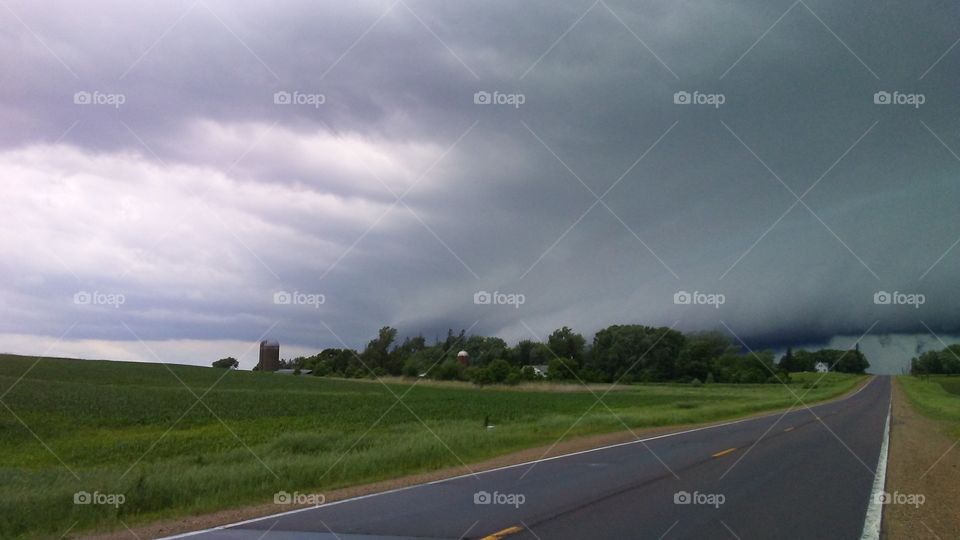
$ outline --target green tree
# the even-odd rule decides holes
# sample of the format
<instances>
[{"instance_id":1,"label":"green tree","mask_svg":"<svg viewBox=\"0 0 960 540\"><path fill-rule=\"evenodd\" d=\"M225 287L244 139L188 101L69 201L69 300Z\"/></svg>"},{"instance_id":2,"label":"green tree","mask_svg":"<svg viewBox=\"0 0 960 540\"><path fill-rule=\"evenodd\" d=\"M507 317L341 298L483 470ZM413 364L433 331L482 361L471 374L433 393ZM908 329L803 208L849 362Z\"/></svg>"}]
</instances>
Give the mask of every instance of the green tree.
<instances>
[{"instance_id":1,"label":"green tree","mask_svg":"<svg viewBox=\"0 0 960 540\"><path fill-rule=\"evenodd\" d=\"M504 383L511 371L511 367L509 363L501 358L490 363L487 369L489 372L491 380L495 383Z\"/></svg>"},{"instance_id":2,"label":"green tree","mask_svg":"<svg viewBox=\"0 0 960 540\"><path fill-rule=\"evenodd\" d=\"M676 361L685 339L682 333L665 327L655 328L638 325L614 325L597 332L585 369L589 372L598 373L605 382L634 379L644 381L665 381L674 379L676 368Z\"/></svg>"},{"instance_id":3,"label":"green tree","mask_svg":"<svg viewBox=\"0 0 960 540\"><path fill-rule=\"evenodd\" d=\"M386 372L387 368L390 364L390 347L396 338L397 330L388 326L380 328L377 338L370 341L360 356L367 371L382 372Z\"/></svg>"},{"instance_id":4,"label":"green tree","mask_svg":"<svg viewBox=\"0 0 960 540\"><path fill-rule=\"evenodd\" d=\"M565 326L554 331L548 338L547 345L552 352L559 357L572 359L579 363L583 356L586 342L582 335L574 332L569 328Z\"/></svg>"},{"instance_id":5,"label":"green tree","mask_svg":"<svg viewBox=\"0 0 960 540\"><path fill-rule=\"evenodd\" d=\"M690 334L686 339L683 347L677 359L675 375L680 380L698 379L702 381L706 380L716 359L732 349L729 339L723 334L716 331Z\"/></svg>"},{"instance_id":6,"label":"green tree","mask_svg":"<svg viewBox=\"0 0 960 540\"><path fill-rule=\"evenodd\" d=\"M239 362L235 358L231 357L228 357L212 362L212 367L216 368L220 368L235 369L239 366Z\"/></svg>"}]
</instances>

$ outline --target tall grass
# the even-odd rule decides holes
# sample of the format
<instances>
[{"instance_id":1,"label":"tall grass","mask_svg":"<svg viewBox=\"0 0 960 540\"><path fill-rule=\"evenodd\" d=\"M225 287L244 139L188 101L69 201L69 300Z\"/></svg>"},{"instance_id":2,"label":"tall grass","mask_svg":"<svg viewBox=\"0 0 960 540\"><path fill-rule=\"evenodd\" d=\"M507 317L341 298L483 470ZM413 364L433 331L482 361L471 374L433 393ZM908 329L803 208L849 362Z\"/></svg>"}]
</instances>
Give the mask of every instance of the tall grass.
<instances>
[{"instance_id":1,"label":"tall grass","mask_svg":"<svg viewBox=\"0 0 960 540\"><path fill-rule=\"evenodd\" d=\"M400 381L386 384L180 366L58 359L36 359L0 355L0 393L11 412L0 406L0 537L60 537L72 526L71 532L110 529L152 520L205 512L242 505L270 503L276 491L317 492L477 461L522 448L553 443L596 401L593 393L581 391L541 391L418 385ZM569 432L570 437L635 428L719 420L794 404L794 395L781 385L639 385L608 393L603 400L615 414L598 405ZM814 388L815 373L796 376L791 388L810 402L832 397L852 388L859 378L831 373ZM126 502L119 506L73 504L75 492L123 493ZM484 428L487 417L496 429Z\"/></svg>"}]
</instances>

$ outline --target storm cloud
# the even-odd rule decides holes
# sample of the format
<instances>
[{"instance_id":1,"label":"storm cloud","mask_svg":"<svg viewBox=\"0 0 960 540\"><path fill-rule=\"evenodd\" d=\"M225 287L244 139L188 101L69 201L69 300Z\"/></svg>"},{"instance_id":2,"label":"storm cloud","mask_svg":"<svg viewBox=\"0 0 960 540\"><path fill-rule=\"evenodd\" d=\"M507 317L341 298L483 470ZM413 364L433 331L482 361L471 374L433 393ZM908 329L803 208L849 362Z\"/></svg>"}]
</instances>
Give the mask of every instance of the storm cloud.
<instances>
[{"instance_id":1,"label":"storm cloud","mask_svg":"<svg viewBox=\"0 0 960 540\"><path fill-rule=\"evenodd\" d=\"M233 2L205 0L156 4L121 2L5 2L0 12L0 164L2 347L10 352L207 363L223 355L242 356L251 367L248 345L267 335L284 343L284 356L337 345L362 346L383 324L432 338L452 328L516 339L541 338L563 324L588 334L612 323L637 323L725 331L753 349L817 343L848 347L864 336L877 372L898 372L915 351L954 342L959 327L960 212L960 85L958 5L941 2L626 2L615 0L564 2ZM520 294L521 305L496 302Z\"/></svg>"}]
</instances>

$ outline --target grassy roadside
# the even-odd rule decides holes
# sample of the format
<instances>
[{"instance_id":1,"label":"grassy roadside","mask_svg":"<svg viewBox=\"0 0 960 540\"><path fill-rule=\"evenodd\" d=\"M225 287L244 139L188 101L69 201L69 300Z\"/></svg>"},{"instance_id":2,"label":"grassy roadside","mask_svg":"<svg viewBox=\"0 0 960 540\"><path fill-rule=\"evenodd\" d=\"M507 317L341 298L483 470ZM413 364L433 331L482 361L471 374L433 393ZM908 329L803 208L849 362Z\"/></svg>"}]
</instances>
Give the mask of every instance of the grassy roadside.
<instances>
[{"instance_id":1,"label":"grassy roadside","mask_svg":"<svg viewBox=\"0 0 960 540\"><path fill-rule=\"evenodd\" d=\"M911 376L901 376L897 379L903 389L911 405L924 415L928 417L945 423L945 428L953 435L960 436L960 376L929 376L924 379Z\"/></svg>"},{"instance_id":2,"label":"grassy roadside","mask_svg":"<svg viewBox=\"0 0 960 540\"><path fill-rule=\"evenodd\" d=\"M960 521L957 517L960 495L956 488L960 479L960 452L954 446L960 434L960 377L933 376L922 379L910 376L899 376L893 389L893 411L886 491L893 495L923 497L923 504L887 504L884 509L883 538L892 539L911 538L960 538Z\"/></svg>"},{"instance_id":3,"label":"grassy roadside","mask_svg":"<svg viewBox=\"0 0 960 540\"><path fill-rule=\"evenodd\" d=\"M421 386L403 382L387 384L225 371L197 367L48 359L40 361L18 382L36 359L0 355L0 392L12 412L0 409L0 535L4 537L60 537L66 532L104 530L245 505L270 503L277 491L319 492L480 461L524 448L550 444L569 430L567 438L633 429L721 420L792 405L793 393L779 385L637 385L611 392L603 398L615 415L587 392L579 391ZM861 378L832 373L814 388L815 373L796 376L791 389L809 402L831 398L850 390ZM123 505L74 505L75 492L124 495ZM483 428L487 417L496 428ZM195 398L207 392L200 405Z\"/></svg>"}]
</instances>

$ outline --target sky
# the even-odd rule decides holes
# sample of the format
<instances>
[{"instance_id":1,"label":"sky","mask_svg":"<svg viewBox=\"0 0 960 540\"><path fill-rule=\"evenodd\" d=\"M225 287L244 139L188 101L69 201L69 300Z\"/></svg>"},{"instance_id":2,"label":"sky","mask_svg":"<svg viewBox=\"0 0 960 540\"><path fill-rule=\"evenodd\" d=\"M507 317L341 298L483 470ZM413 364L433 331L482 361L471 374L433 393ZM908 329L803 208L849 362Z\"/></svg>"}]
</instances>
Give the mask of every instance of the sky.
<instances>
[{"instance_id":1,"label":"sky","mask_svg":"<svg viewBox=\"0 0 960 540\"><path fill-rule=\"evenodd\" d=\"M898 373L916 353L960 341L957 274L960 267L960 35L957 3L851 1L626 2L621 0L494 2L387 1L266 3L210 0L70 3L4 0L0 4L0 291L0 350L14 353L200 364L231 355L252 368L259 339L278 339L285 358L340 346L361 347L385 324L431 340L459 328L508 340L541 339L564 324L588 335L610 324L638 323L691 331L718 329L749 349L828 345L847 349L859 340L877 373Z\"/></svg>"}]
</instances>

